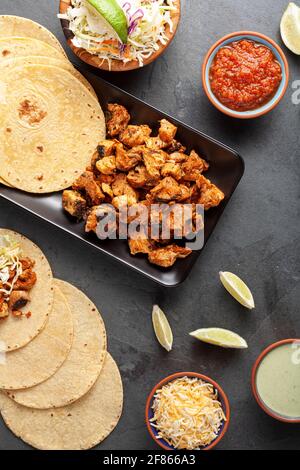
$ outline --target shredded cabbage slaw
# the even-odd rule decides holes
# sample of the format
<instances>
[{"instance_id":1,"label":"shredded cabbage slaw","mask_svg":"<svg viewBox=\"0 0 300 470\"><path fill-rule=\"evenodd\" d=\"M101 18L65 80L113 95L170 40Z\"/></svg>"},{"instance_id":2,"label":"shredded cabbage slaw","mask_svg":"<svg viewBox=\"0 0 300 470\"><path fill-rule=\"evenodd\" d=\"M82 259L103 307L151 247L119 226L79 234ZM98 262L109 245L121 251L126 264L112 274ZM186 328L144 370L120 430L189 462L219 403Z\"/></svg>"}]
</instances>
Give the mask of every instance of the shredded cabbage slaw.
<instances>
[{"instance_id":1,"label":"shredded cabbage slaw","mask_svg":"<svg viewBox=\"0 0 300 470\"><path fill-rule=\"evenodd\" d=\"M20 261L21 250L19 244L11 240L9 236L4 236L0 238L0 282L2 287L0 289L0 293L3 293L5 297L9 297L13 289L15 284L19 277L22 273L22 265ZM15 275L13 279L9 283L10 273L11 271L15 271Z\"/></svg>"},{"instance_id":2,"label":"shredded cabbage slaw","mask_svg":"<svg viewBox=\"0 0 300 470\"><path fill-rule=\"evenodd\" d=\"M134 60L138 61L141 68L144 64L144 60L148 58L163 45L167 45L168 39L166 32L167 25L172 33L173 31L172 11L178 11L174 0L117 0L126 15L128 24L128 44L122 44L117 34L104 18L85 0L72 0L72 6L70 6L65 14L59 14L58 17L69 21L69 29L73 32L74 36L72 40L74 46L86 49L89 52L98 56L103 62L107 61L110 69L113 60L120 60L125 64Z\"/></svg>"}]
</instances>

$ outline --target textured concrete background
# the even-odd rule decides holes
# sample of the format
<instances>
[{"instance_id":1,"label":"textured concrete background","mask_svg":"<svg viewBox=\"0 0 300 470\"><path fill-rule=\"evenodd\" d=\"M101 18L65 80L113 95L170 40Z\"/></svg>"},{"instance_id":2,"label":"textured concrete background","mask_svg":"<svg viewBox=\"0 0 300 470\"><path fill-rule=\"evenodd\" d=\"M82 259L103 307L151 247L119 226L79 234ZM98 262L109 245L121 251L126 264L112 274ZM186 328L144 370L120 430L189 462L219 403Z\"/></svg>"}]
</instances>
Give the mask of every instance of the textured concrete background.
<instances>
[{"instance_id":1,"label":"textured concrete background","mask_svg":"<svg viewBox=\"0 0 300 470\"><path fill-rule=\"evenodd\" d=\"M244 29L261 31L281 43L278 23L288 0L251 0L182 0L182 19L177 38L162 58L145 69L119 76L101 75L148 102L235 148L245 157L246 173L199 261L186 282L180 287L170 290L160 287L117 263L91 250L75 239L0 199L0 226L18 230L38 243L50 260L56 276L74 283L90 296L100 308L107 327L110 351L120 366L125 388L124 414L116 430L99 448L106 449L157 449L145 430L144 407L147 394L155 383L165 376L176 371L191 370L204 373L219 381L227 393L232 407L232 420L228 432L218 449L300 449L299 427L279 423L266 416L255 403L250 390L250 370L257 356L270 343L284 338L300 336L300 292L299 159L299 129L300 107L291 103L291 83L283 103L272 114L251 122L239 122L223 116L210 105L201 88L200 67L205 54L212 43L226 33ZM55 18L59 1L47 0L0 0L0 13L26 16L44 24L65 44L59 21ZM240 333L249 342L249 350L238 352L227 351L197 343L187 333L198 328L213 326L228 328ZM219 270L231 270L246 280L254 294L257 308L252 312L245 311L221 287L218 278ZM161 349L154 338L150 318L153 303L158 303L167 313L174 332L174 349L169 355ZM24 449L30 448L17 439L1 423L0 428L0 449ZM291 80L300 79L300 59L286 51L291 70ZM74 56L67 50L72 61Z\"/></svg>"}]
</instances>

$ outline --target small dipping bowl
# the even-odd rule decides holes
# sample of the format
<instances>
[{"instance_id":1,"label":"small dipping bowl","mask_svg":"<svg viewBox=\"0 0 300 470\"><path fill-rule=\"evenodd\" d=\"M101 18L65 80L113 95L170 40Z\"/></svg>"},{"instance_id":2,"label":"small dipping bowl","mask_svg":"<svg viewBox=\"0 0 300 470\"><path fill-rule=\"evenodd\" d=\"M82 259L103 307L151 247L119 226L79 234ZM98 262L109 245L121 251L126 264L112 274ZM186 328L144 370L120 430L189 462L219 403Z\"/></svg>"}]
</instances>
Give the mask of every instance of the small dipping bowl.
<instances>
[{"instance_id":1,"label":"small dipping bowl","mask_svg":"<svg viewBox=\"0 0 300 470\"><path fill-rule=\"evenodd\" d=\"M255 362L252 372L252 391L257 402L264 412L270 416L280 421L288 423L300 423L300 339L287 339L275 343L271 345L263 351Z\"/></svg>"},{"instance_id":2,"label":"small dipping bowl","mask_svg":"<svg viewBox=\"0 0 300 470\"><path fill-rule=\"evenodd\" d=\"M211 47L206 56L202 68L202 80L204 89L207 96L211 102L218 110L231 117L242 119L252 119L266 114L277 106L284 96L287 89L289 78L289 69L288 62L284 53L280 47L270 38L260 33L245 31L241 31L232 33L220 39ZM282 79L279 87L272 99L258 108L247 111L239 111L233 110L227 107L222 103L218 99L211 90L210 77L210 69L217 53L222 47L227 46L233 42L237 42L242 40L248 40L267 46L273 53L280 65L282 70Z\"/></svg>"},{"instance_id":3,"label":"small dipping bowl","mask_svg":"<svg viewBox=\"0 0 300 470\"><path fill-rule=\"evenodd\" d=\"M207 446L200 449L203 450L211 450L222 440L228 428L230 420L230 407L228 399L224 391L220 386L220 385L210 378L202 374L191 372L180 372L169 376L159 382L152 390L147 400L145 412L145 418L147 427L150 434L154 441L163 449L169 451L175 451L176 449L163 439L158 437L158 431L152 426L150 421L154 415L152 407L154 400L154 396L158 390L170 382L182 377L197 378L213 385L213 386L218 393L218 399L222 406L226 419L222 424L217 437Z\"/></svg>"}]
</instances>

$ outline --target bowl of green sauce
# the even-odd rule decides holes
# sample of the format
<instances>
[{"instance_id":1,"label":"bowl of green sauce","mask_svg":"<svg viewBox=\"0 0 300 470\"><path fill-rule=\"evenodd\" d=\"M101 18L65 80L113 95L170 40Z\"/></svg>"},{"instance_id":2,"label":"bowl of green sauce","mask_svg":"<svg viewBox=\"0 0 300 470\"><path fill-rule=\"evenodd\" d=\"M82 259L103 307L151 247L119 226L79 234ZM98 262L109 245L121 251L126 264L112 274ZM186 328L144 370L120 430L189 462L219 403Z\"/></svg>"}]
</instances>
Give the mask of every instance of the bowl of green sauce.
<instances>
[{"instance_id":1,"label":"bowl of green sauce","mask_svg":"<svg viewBox=\"0 0 300 470\"><path fill-rule=\"evenodd\" d=\"M275 343L271 345L262 352L255 363L252 372L252 389L256 400L261 408L270 416L280 421L290 423L300 423L300 339L287 339Z\"/></svg>"}]
</instances>

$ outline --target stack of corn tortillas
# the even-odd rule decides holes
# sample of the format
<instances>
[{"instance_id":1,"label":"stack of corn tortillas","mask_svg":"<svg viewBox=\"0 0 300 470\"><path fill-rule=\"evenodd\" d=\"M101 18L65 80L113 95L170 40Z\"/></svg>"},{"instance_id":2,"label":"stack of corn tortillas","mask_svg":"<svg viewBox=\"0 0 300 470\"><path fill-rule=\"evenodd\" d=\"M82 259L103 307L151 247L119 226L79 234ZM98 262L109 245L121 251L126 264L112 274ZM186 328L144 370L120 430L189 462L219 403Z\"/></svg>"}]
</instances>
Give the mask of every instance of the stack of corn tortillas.
<instances>
[{"instance_id":1,"label":"stack of corn tortillas","mask_svg":"<svg viewBox=\"0 0 300 470\"><path fill-rule=\"evenodd\" d=\"M0 320L0 412L6 424L16 435L29 444L39 449L52 450L71 450L91 448L106 438L116 426L121 415L123 404L123 391L121 378L117 365L107 351L106 330L101 316L95 305L77 288L64 281L53 279L51 269L46 258L38 247L21 235L6 229L0 229L0 236L8 236L21 245L22 255L34 259L37 282L31 293L30 309L32 313L30 317L24 316L16 318L12 316Z\"/></svg>"},{"instance_id":2,"label":"stack of corn tortillas","mask_svg":"<svg viewBox=\"0 0 300 470\"><path fill-rule=\"evenodd\" d=\"M105 119L95 93L91 85L69 62L59 42L51 32L31 20L19 17L2 15L0 19L0 146L0 183L33 193L44 193L58 191L69 187L77 176L82 173L90 161L98 142L105 137Z\"/></svg>"}]
</instances>

